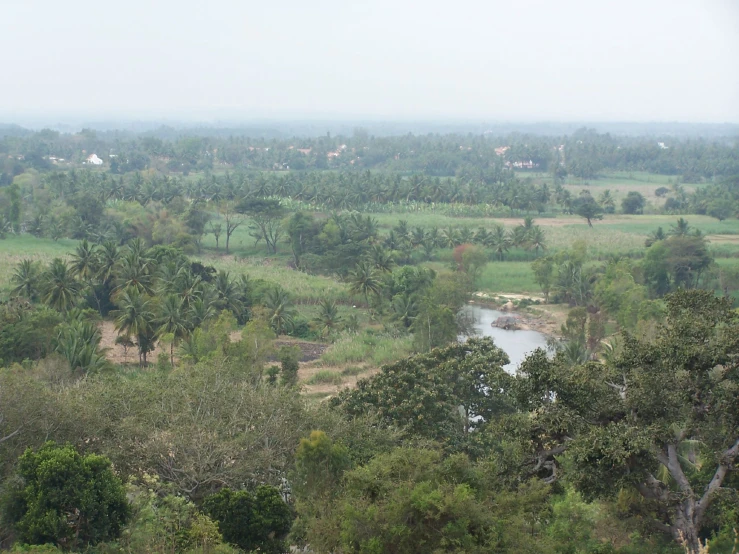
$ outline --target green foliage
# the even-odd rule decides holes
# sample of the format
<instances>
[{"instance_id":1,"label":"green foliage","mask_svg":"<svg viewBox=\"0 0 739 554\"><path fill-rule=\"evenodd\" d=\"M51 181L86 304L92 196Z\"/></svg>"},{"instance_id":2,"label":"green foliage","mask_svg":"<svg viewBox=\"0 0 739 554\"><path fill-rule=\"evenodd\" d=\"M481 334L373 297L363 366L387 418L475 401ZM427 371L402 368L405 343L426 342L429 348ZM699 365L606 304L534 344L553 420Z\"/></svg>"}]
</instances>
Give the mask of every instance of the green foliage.
<instances>
[{"instance_id":1,"label":"green foliage","mask_svg":"<svg viewBox=\"0 0 739 554\"><path fill-rule=\"evenodd\" d=\"M481 418L488 418L511 409L506 396L511 378L501 367L509 362L506 354L494 345L491 339L468 339L465 344L457 344L412 357L382 368L380 373L368 379L360 380L355 390L343 392L332 400L332 404L340 407L350 416L371 413L377 414L386 424L406 428L415 434L453 442L479 423Z\"/></svg>"},{"instance_id":2,"label":"green foliage","mask_svg":"<svg viewBox=\"0 0 739 554\"><path fill-rule=\"evenodd\" d=\"M175 494L172 487L162 483L157 477L144 473L140 479L133 480L128 486L127 494L131 500L131 517L119 540L110 547L122 552L189 553L235 554L235 550L225 545L217 523L207 516L199 512L194 504L181 496ZM102 552L108 551L101 547Z\"/></svg>"},{"instance_id":3,"label":"green foliage","mask_svg":"<svg viewBox=\"0 0 739 554\"><path fill-rule=\"evenodd\" d=\"M45 357L53 350L53 344L57 326L63 321L63 317L56 311L45 306L31 306L27 302L14 300L0 306L0 360L0 364L5 363L21 362L26 359L36 360Z\"/></svg>"},{"instance_id":4,"label":"green foliage","mask_svg":"<svg viewBox=\"0 0 739 554\"><path fill-rule=\"evenodd\" d=\"M320 370L313 375L307 382L307 384L312 385L328 384L335 385L341 385L343 381L341 374L333 371L327 370Z\"/></svg>"},{"instance_id":5,"label":"green foliage","mask_svg":"<svg viewBox=\"0 0 739 554\"><path fill-rule=\"evenodd\" d=\"M466 321L459 316L461 308L465 305L473 289L473 284L468 275L460 273L438 276L420 300L418 312L411 327L414 333L414 344L417 350L426 351L442 346L456 340L458 336L468 330L465 326Z\"/></svg>"},{"instance_id":6,"label":"green foliage","mask_svg":"<svg viewBox=\"0 0 739 554\"><path fill-rule=\"evenodd\" d=\"M297 385L299 366L299 361L301 354L300 348L285 346L280 349L279 354L281 369L281 381L283 385L290 387Z\"/></svg>"},{"instance_id":7,"label":"green foliage","mask_svg":"<svg viewBox=\"0 0 739 554\"><path fill-rule=\"evenodd\" d=\"M4 501L3 516L15 529L21 541L31 544L41 544L52 543L65 549L74 548L113 539L119 536L130 511L122 484L112 471L110 461L106 458L93 454L82 456L70 445L61 447L49 442L35 452L29 449L20 458L18 464L18 482L10 488Z\"/></svg>"},{"instance_id":8,"label":"green foliage","mask_svg":"<svg viewBox=\"0 0 739 554\"><path fill-rule=\"evenodd\" d=\"M280 554L286 550L284 539L290 529L293 517L290 507L285 502L277 489L269 486L260 486L252 493L243 490L237 491L225 488L205 499L203 503L203 511L216 521L225 541L246 551L256 551L276 554Z\"/></svg>"},{"instance_id":9,"label":"green foliage","mask_svg":"<svg viewBox=\"0 0 739 554\"><path fill-rule=\"evenodd\" d=\"M660 328L654 341L641 340L626 334L622 351L605 365L597 363L573 366L559 356L552 362L540 351L522 363L519 401L525 401L533 418L525 423L540 437L543 429L553 445L537 466L543 468L553 452L566 450L575 468L568 472L569 478L588 498L613 497L621 489L634 490L653 506L650 516L677 539L682 532L692 552L696 551L699 534L706 524L706 511L721 486L733 488L726 480L727 467L739 454L739 423L735 391L739 386L733 359L739 349L739 323L730 303L705 291L681 291L667 297L666 323Z\"/></svg>"}]
</instances>

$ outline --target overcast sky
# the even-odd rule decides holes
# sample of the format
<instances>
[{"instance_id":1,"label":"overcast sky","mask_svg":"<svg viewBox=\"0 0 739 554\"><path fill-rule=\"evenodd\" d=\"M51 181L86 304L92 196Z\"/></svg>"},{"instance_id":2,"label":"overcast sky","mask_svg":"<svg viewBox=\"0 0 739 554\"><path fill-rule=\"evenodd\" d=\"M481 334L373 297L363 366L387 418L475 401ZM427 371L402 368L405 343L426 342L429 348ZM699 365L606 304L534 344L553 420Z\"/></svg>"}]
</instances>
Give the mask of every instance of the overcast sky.
<instances>
[{"instance_id":1,"label":"overcast sky","mask_svg":"<svg viewBox=\"0 0 739 554\"><path fill-rule=\"evenodd\" d=\"M739 0L366 0L358 2L351 0L127 0L120 2L72 0L0 0L0 117L20 116L148 118L176 117L198 119L217 117L273 118L370 117L375 118L541 120L739 122Z\"/></svg>"}]
</instances>

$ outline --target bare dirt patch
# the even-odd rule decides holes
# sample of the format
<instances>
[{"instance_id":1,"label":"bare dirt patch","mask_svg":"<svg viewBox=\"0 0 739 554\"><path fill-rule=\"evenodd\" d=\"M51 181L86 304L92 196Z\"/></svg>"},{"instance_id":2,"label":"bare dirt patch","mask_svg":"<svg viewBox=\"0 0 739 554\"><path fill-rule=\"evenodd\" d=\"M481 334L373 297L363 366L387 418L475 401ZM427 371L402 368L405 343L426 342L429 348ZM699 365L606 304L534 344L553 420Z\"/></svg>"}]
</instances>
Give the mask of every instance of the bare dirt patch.
<instances>
[{"instance_id":1,"label":"bare dirt patch","mask_svg":"<svg viewBox=\"0 0 739 554\"><path fill-rule=\"evenodd\" d=\"M347 388L355 388L358 380L369 377L377 373L380 369L371 367L366 367L364 371L357 375L342 375L341 373L347 366L325 366L314 362L300 363L300 368L298 373L299 381L303 386L304 393L310 395L324 395L328 398ZM325 371L330 371L342 376L342 384L318 384L310 385L306 383L316 374Z\"/></svg>"},{"instance_id":2,"label":"bare dirt patch","mask_svg":"<svg viewBox=\"0 0 739 554\"><path fill-rule=\"evenodd\" d=\"M101 340L100 347L108 349L106 356L109 361L117 364L138 363L138 351L136 346L130 346L127 350L121 345L115 343L118 334L112 321L103 321L98 325L101 335ZM147 355L147 361L151 363L156 361L159 354L166 351L168 355L168 352L159 342L155 349Z\"/></svg>"},{"instance_id":3,"label":"bare dirt patch","mask_svg":"<svg viewBox=\"0 0 739 554\"><path fill-rule=\"evenodd\" d=\"M283 347L296 347L300 350L301 354L299 362L307 362L317 360L325 351L330 345L328 344L285 337L275 339L274 344L275 349L279 349ZM241 340L242 336L242 330L237 330L229 333L230 342L237 342ZM278 358L274 358L269 361L274 361Z\"/></svg>"}]
</instances>

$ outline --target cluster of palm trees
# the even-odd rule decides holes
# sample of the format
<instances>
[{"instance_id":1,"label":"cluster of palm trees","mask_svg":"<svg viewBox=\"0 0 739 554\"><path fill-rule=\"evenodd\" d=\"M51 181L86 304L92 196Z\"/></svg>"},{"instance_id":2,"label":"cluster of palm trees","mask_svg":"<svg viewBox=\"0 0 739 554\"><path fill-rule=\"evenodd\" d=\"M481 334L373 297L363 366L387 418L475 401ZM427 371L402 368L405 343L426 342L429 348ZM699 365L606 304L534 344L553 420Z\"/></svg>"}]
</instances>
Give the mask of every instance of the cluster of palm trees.
<instances>
[{"instance_id":1,"label":"cluster of palm trees","mask_svg":"<svg viewBox=\"0 0 739 554\"><path fill-rule=\"evenodd\" d=\"M163 247L147 248L141 239L135 239L123 248L111 242L95 245L82 240L68 262L57 257L44 269L39 262L26 259L18 264L11 279L15 286L12 293L44 304L67 315L75 313L75 307L93 307L103 315L111 308L116 330L124 337L137 345L141 364L145 364L147 353L153 349L160 337L170 337L170 360L174 362L174 345L187 338L195 328L214 317L222 310L230 310L237 319L245 320L248 316L250 285L248 277L242 276L234 280L226 271L217 272L190 262L179 250ZM77 337L90 334L88 328L73 327L64 332Z\"/></svg>"},{"instance_id":2,"label":"cluster of palm trees","mask_svg":"<svg viewBox=\"0 0 739 554\"><path fill-rule=\"evenodd\" d=\"M468 227L451 227L444 229L435 228L425 229L421 227L410 228L406 220L401 220L390 232L384 241L384 246L390 250L404 253L408 258L413 249L419 248L423 250L426 259L431 259L434 250L438 248L454 248L463 244L476 244L491 249L500 260L504 259L504 254L514 247L535 251L536 255L541 251L546 250L546 237L540 226L534 224L534 220L530 217L526 217L522 224L508 231L503 226L495 225L491 230L481 226L476 232Z\"/></svg>"}]
</instances>

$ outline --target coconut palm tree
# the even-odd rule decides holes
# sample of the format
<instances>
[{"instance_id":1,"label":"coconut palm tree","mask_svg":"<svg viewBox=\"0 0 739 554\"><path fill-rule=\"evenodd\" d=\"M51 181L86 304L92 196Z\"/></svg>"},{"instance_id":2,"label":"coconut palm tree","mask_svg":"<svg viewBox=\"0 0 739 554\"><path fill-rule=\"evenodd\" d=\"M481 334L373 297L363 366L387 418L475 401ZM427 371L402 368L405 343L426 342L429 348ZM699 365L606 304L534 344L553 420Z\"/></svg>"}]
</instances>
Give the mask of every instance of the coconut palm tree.
<instances>
[{"instance_id":1,"label":"coconut palm tree","mask_svg":"<svg viewBox=\"0 0 739 554\"><path fill-rule=\"evenodd\" d=\"M268 320L271 326L277 335L284 334L289 330L293 323L296 312L288 293L279 287L274 287L265 293L264 304L268 311Z\"/></svg>"},{"instance_id":2,"label":"coconut palm tree","mask_svg":"<svg viewBox=\"0 0 739 554\"><path fill-rule=\"evenodd\" d=\"M71 270L74 275L83 281L89 282L95 277L98 272L99 266L98 256L94 245L90 244L87 239L83 239L77 246L75 251L71 257Z\"/></svg>"},{"instance_id":3,"label":"coconut palm tree","mask_svg":"<svg viewBox=\"0 0 739 554\"><path fill-rule=\"evenodd\" d=\"M68 267L65 261L59 258L55 258L42 276L42 300L49 306L62 312L65 312L75 306L82 288L82 284L75 280L71 270Z\"/></svg>"},{"instance_id":4,"label":"coconut palm tree","mask_svg":"<svg viewBox=\"0 0 739 554\"><path fill-rule=\"evenodd\" d=\"M668 234L674 236L685 236L689 235L692 231L692 229L687 220L681 217L677 221L675 225L671 225L670 230Z\"/></svg>"},{"instance_id":5,"label":"coconut palm tree","mask_svg":"<svg viewBox=\"0 0 739 554\"><path fill-rule=\"evenodd\" d=\"M173 351L175 344L185 337L189 334L189 322L186 316L183 299L175 295L168 295L159 306L156 320L157 332L160 336L166 334L172 334L172 340L170 343L170 364L174 367Z\"/></svg>"},{"instance_id":6,"label":"coconut palm tree","mask_svg":"<svg viewBox=\"0 0 739 554\"><path fill-rule=\"evenodd\" d=\"M418 307L416 302L409 295L396 295L393 299L391 304L392 314L392 319L401 323L406 328L410 328L418 312Z\"/></svg>"},{"instance_id":7,"label":"coconut palm tree","mask_svg":"<svg viewBox=\"0 0 739 554\"><path fill-rule=\"evenodd\" d=\"M498 256L502 262L504 253L508 251L511 245L510 239L504 227L497 225L490 234L488 238L488 245Z\"/></svg>"},{"instance_id":8,"label":"coconut palm tree","mask_svg":"<svg viewBox=\"0 0 739 554\"><path fill-rule=\"evenodd\" d=\"M349 276L350 288L350 292L354 294L360 293L364 296L366 305L369 306L368 294L372 293L377 295L381 292L382 284L374 267L369 262L361 261L356 266Z\"/></svg>"},{"instance_id":9,"label":"coconut palm tree","mask_svg":"<svg viewBox=\"0 0 739 554\"><path fill-rule=\"evenodd\" d=\"M388 251L379 244L375 244L370 249L367 255L367 260L371 263L373 267L381 272L390 273L395 264L394 256L392 252Z\"/></svg>"},{"instance_id":10,"label":"coconut palm tree","mask_svg":"<svg viewBox=\"0 0 739 554\"><path fill-rule=\"evenodd\" d=\"M146 295L142 294L135 288L123 289L116 299L119 309L112 312L115 328L120 334L130 337L136 337L139 350L139 361L141 366L146 365L146 355L153 347L153 332L155 320L155 315L152 308L152 302Z\"/></svg>"},{"instance_id":11,"label":"coconut palm tree","mask_svg":"<svg viewBox=\"0 0 739 554\"><path fill-rule=\"evenodd\" d=\"M528 244L530 248L534 249L538 258L540 248L542 250L546 250L546 244L545 235L543 231L540 226L536 225L529 232Z\"/></svg>"},{"instance_id":12,"label":"coconut palm tree","mask_svg":"<svg viewBox=\"0 0 739 554\"><path fill-rule=\"evenodd\" d=\"M667 236L661 226L657 228L657 230L652 232L645 241L645 245L647 248L652 246L654 243L658 242L667 238Z\"/></svg>"},{"instance_id":13,"label":"coconut palm tree","mask_svg":"<svg viewBox=\"0 0 739 554\"><path fill-rule=\"evenodd\" d=\"M135 251L130 250L121 257L115 270L116 277L115 284L116 295L122 291L130 291L134 290L140 294L150 294L152 291L153 279L151 274L152 264L151 260L138 256Z\"/></svg>"},{"instance_id":14,"label":"coconut palm tree","mask_svg":"<svg viewBox=\"0 0 739 554\"><path fill-rule=\"evenodd\" d=\"M97 278L105 284L109 284L114 279L116 266L120 257L120 251L117 245L111 241L106 241L98 248L98 273Z\"/></svg>"},{"instance_id":15,"label":"coconut palm tree","mask_svg":"<svg viewBox=\"0 0 739 554\"><path fill-rule=\"evenodd\" d=\"M228 272L220 270L212 284L218 297L219 308L229 310L239 319L243 314L244 307L240 298L241 292L237 283L231 279Z\"/></svg>"},{"instance_id":16,"label":"coconut palm tree","mask_svg":"<svg viewBox=\"0 0 739 554\"><path fill-rule=\"evenodd\" d=\"M313 320L317 325L319 329L324 336L328 336L335 329L342 319L338 312L337 304L332 300L324 299L319 305L319 313Z\"/></svg>"},{"instance_id":17,"label":"coconut palm tree","mask_svg":"<svg viewBox=\"0 0 739 554\"><path fill-rule=\"evenodd\" d=\"M11 278L12 283L16 286L12 289L11 294L15 296L22 296L30 300L34 300L37 296L41 278L41 271L38 263L28 259L23 259L16 267Z\"/></svg>"}]
</instances>

